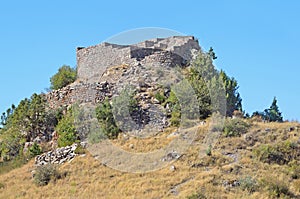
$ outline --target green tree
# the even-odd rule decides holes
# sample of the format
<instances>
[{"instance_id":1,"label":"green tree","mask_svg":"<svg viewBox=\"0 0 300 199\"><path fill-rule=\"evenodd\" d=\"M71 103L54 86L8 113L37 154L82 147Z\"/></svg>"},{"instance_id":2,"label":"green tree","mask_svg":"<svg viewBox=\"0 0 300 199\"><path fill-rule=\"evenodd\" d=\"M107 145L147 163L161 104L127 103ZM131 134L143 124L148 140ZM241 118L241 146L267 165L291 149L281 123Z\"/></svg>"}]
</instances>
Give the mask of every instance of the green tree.
<instances>
[{"instance_id":1,"label":"green tree","mask_svg":"<svg viewBox=\"0 0 300 199\"><path fill-rule=\"evenodd\" d=\"M11 160L18 156L22 150L23 148L23 144L25 143L25 139L23 137L21 133L18 129L11 127L5 131L1 137L0 148L0 156L6 161Z\"/></svg>"},{"instance_id":2,"label":"green tree","mask_svg":"<svg viewBox=\"0 0 300 199\"><path fill-rule=\"evenodd\" d=\"M105 135L109 138L115 138L117 137L120 130L118 128L116 124L113 116L112 107L110 104L109 100L106 98L96 109L96 116L99 122L101 128L104 134Z\"/></svg>"},{"instance_id":3,"label":"green tree","mask_svg":"<svg viewBox=\"0 0 300 199\"><path fill-rule=\"evenodd\" d=\"M203 115L209 115L213 111L219 111L224 112L224 108L226 108L226 115L231 117L234 110L238 110L242 111L242 106L241 102L242 100L238 91L238 83L234 78L230 78L225 72L221 70L220 72L216 70L213 64L213 59L217 58L212 48L206 53L200 52L192 64L190 76L190 80L196 93L198 96L198 100L200 104L200 112L206 113ZM226 97L226 102L220 100ZM214 107L211 107L212 99Z\"/></svg>"},{"instance_id":4,"label":"green tree","mask_svg":"<svg viewBox=\"0 0 300 199\"><path fill-rule=\"evenodd\" d=\"M71 68L71 67L67 65L63 65L63 66L59 68L58 72L50 78L51 85L50 88L55 90L58 89L62 88L66 86L71 83L73 83L76 79L77 74L76 69L77 68Z\"/></svg>"},{"instance_id":5,"label":"green tree","mask_svg":"<svg viewBox=\"0 0 300 199\"><path fill-rule=\"evenodd\" d=\"M7 123L8 118L14 113L15 108L16 108L14 104L12 104L11 108L8 108L5 113L4 111L1 116L1 122L0 124L3 126L5 126Z\"/></svg>"},{"instance_id":6,"label":"green tree","mask_svg":"<svg viewBox=\"0 0 300 199\"><path fill-rule=\"evenodd\" d=\"M225 87L226 93L226 115L228 116L232 116L233 112L236 110L238 110L242 112L242 100L237 90L239 89L238 84L236 80L232 77L233 78L228 77L224 71L222 69L220 72L220 75L223 81Z\"/></svg>"},{"instance_id":7,"label":"green tree","mask_svg":"<svg viewBox=\"0 0 300 199\"><path fill-rule=\"evenodd\" d=\"M210 54L211 59L215 60L216 58L217 60L217 57L212 47L211 46L208 52L209 56Z\"/></svg>"},{"instance_id":8,"label":"green tree","mask_svg":"<svg viewBox=\"0 0 300 199\"><path fill-rule=\"evenodd\" d=\"M275 96L273 99L273 101L269 109L265 109L264 114L265 112L265 119L272 122L282 122L283 120L282 114L279 110L279 108L277 104L277 100Z\"/></svg>"},{"instance_id":9,"label":"green tree","mask_svg":"<svg viewBox=\"0 0 300 199\"><path fill-rule=\"evenodd\" d=\"M58 141L58 146L61 147L71 145L78 140L78 136L76 130L76 128L74 124L74 118L71 108L64 117L60 120L55 128L59 136Z\"/></svg>"},{"instance_id":10,"label":"green tree","mask_svg":"<svg viewBox=\"0 0 300 199\"><path fill-rule=\"evenodd\" d=\"M198 72L195 68L191 68L188 79L195 92L196 96L197 94L197 99L199 104L200 116L201 118L205 118L208 117L211 112L211 100L209 90L206 84L199 71Z\"/></svg>"},{"instance_id":11,"label":"green tree","mask_svg":"<svg viewBox=\"0 0 300 199\"><path fill-rule=\"evenodd\" d=\"M29 123L29 127L28 125L29 132L27 135L28 139L26 140L30 140L30 138L35 138L38 134L43 133L43 132L45 129L45 119L46 115L45 106L45 102L44 98L40 95L36 94L33 94L30 99L30 103L27 115L28 117Z\"/></svg>"}]
</instances>

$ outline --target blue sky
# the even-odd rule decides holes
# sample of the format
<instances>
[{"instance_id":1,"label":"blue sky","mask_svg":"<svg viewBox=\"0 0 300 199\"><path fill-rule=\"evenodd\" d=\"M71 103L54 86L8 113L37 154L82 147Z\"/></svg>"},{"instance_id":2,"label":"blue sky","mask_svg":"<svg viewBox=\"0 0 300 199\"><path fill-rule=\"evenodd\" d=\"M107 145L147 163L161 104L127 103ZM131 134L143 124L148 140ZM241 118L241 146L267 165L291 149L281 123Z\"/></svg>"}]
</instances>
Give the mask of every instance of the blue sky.
<instances>
[{"instance_id":1,"label":"blue sky","mask_svg":"<svg viewBox=\"0 0 300 199\"><path fill-rule=\"evenodd\" d=\"M97 44L120 32L141 27L158 27L171 29L197 37L203 49L208 50L211 45L219 58L214 62L219 69L223 69L231 76L236 78L240 86L239 90L243 99L243 108L249 113L269 107L275 95L278 100L278 105L285 119L300 119L300 109L299 102L300 92L298 87L300 80L298 76L300 72L299 55L300 37L300 1L292 0L288 1L270 0L262 1L254 0L242 1L238 0L192 1L187 0L183 1L89 1L67 1L13 1L2 1L0 8L0 59L0 77L1 81L0 92L0 112L4 111L13 103L17 105L22 98L29 97L35 92L40 93L50 86L49 79L64 63L75 67L76 63L75 50L77 46L88 46Z\"/></svg>"}]
</instances>

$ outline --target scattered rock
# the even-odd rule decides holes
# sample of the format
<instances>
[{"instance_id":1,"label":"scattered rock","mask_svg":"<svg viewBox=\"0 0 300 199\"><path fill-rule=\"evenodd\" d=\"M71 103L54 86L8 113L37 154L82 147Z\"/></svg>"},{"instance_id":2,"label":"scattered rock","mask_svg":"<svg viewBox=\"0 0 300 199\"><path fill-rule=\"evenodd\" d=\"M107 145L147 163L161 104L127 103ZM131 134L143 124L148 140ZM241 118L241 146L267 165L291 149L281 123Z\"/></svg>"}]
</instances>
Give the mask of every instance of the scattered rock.
<instances>
[{"instance_id":1,"label":"scattered rock","mask_svg":"<svg viewBox=\"0 0 300 199\"><path fill-rule=\"evenodd\" d=\"M226 187L235 187L240 186L240 182L237 180L226 180L223 182L223 186Z\"/></svg>"},{"instance_id":2,"label":"scattered rock","mask_svg":"<svg viewBox=\"0 0 300 199\"><path fill-rule=\"evenodd\" d=\"M75 157L76 156L75 151L77 147L77 144L73 144L73 145L60 148L45 153L40 155L36 156L35 161L35 165L38 166L49 164L62 164L68 161L72 161Z\"/></svg>"},{"instance_id":3,"label":"scattered rock","mask_svg":"<svg viewBox=\"0 0 300 199\"><path fill-rule=\"evenodd\" d=\"M176 170L176 167L173 165L170 166L170 171L173 172Z\"/></svg>"},{"instance_id":4,"label":"scattered rock","mask_svg":"<svg viewBox=\"0 0 300 199\"><path fill-rule=\"evenodd\" d=\"M295 127L289 127L288 130L290 132L294 131L295 129Z\"/></svg>"},{"instance_id":5,"label":"scattered rock","mask_svg":"<svg viewBox=\"0 0 300 199\"><path fill-rule=\"evenodd\" d=\"M173 151L169 153L167 155L161 159L163 160L161 161L171 161L177 159L179 159L181 156L182 155L176 152L177 151Z\"/></svg>"}]
</instances>

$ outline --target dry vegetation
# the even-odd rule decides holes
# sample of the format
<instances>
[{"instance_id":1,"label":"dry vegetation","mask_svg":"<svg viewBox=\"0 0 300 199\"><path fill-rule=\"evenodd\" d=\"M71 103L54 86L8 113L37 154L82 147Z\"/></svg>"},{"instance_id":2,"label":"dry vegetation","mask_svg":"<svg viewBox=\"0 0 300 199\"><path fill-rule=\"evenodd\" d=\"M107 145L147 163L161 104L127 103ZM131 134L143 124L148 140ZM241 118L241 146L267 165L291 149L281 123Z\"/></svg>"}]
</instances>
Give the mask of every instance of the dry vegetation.
<instances>
[{"instance_id":1,"label":"dry vegetation","mask_svg":"<svg viewBox=\"0 0 300 199\"><path fill-rule=\"evenodd\" d=\"M251 127L249 131L239 137L228 137L222 136L214 147L210 156L199 157L203 135L206 131L207 126L201 127L197 138L186 153L177 161L171 164L175 165L176 171L171 171L169 167L152 172L141 174L126 173L114 170L103 165L88 153L84 156L79 156L71 162L60 166L59 171L67 174L63 179L53 180L46 186L37 186L32 177L33 161L8 173L0 175L0 198L125 198L257 198L300 198L300 177L292 165L299 166L300 154L295 150L295 158L288 163L282 164L274 162L266 163L256 157L254 151L258 150L259 146L267 144L274 146L288 141L299 145L300 127L299 123L271 123L251 122ZM124 149L133 152L150 151L161 147L169 142L167 135L171 130L166 133L161 134L161 137L150 138L143 140L134 138L126 140L120 138L113 143L120 146Z\"/></svg>"}]
</instances>

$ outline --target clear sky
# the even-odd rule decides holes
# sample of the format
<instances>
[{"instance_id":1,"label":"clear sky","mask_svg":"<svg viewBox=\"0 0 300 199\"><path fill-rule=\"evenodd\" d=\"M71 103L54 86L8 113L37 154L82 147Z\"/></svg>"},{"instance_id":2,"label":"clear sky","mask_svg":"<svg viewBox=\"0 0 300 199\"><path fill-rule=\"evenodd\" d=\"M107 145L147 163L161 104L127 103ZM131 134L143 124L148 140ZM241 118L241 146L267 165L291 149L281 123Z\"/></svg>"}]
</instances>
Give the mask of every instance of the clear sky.
<instances>
[{"instance_id":1,"label":"clear sky","mask_svg":"<svg viewBox=\"0 0 300 199\"><path fill-rule=\"evenodd\" d=\"M92 0L81 1L77 0L27 1L1 1L0 12L0 70L0 77L1 81L0 90L0 112L4 111L13 103L17 105L22 98L29 97L35 92L40 93L50 86L49 79L63 64L75 66L76 62L75 50L77 46L88 46L97 44L120 32L141 27L159 27L172 29L188 35L193 35L199 39L200 44L205 51L212 45L218 57L214 64L220 69L224 69L230 76L234 76L238 81L245 111L251 113L257 110L261 111L269 107L275 95L278 100L278 105L285 119L300 119L299 97L300 71L299 51L300 43L300 1L294 0L262 0L226 0L204 1L200 0L190 1L161 1L154 0L148 1L106 1Z\"/></svg>"}]
</instances>

